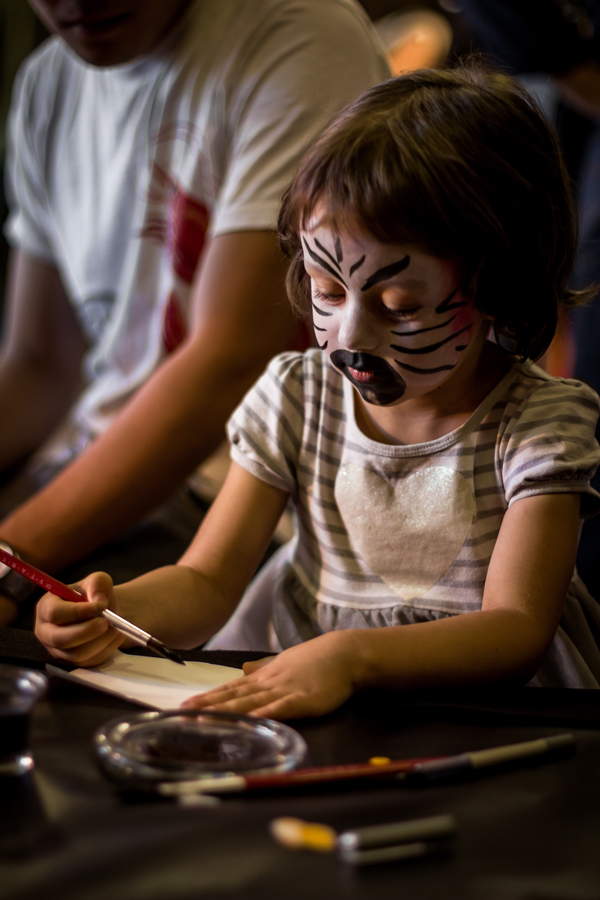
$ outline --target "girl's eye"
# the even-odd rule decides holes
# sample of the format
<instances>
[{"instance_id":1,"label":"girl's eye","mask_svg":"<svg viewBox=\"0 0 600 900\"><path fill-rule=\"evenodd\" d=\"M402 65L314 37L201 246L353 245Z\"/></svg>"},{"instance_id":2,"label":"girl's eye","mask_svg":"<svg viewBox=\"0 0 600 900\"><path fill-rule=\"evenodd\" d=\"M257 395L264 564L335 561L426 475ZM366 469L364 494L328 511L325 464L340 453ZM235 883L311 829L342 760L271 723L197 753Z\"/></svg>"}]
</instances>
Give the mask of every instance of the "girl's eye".
<instances>
[{"instance_id":1,"label":"girl's eye","mask_svg":"<svg viewBox=\"0 0 600 900\"><path fill-rule=\"evenodd\" d=\"M388 316L396 320L407 321L415 318L419 311L418 307L403 309L396 309L384 306L385 311Z\"/></svg>"},{"instance_id":2,"label":"girl's eye","mask_svg":"<svg viewBox=\"0 0 600 900\"><path fill-rule=\"evenodd\" d=\"M313 295L314 299L322 301L328 303L334 303L339 302L344 299L345 295L344 293L323 292L317 289L318 288L313 288Z\"/></svg>"}]
</instances>

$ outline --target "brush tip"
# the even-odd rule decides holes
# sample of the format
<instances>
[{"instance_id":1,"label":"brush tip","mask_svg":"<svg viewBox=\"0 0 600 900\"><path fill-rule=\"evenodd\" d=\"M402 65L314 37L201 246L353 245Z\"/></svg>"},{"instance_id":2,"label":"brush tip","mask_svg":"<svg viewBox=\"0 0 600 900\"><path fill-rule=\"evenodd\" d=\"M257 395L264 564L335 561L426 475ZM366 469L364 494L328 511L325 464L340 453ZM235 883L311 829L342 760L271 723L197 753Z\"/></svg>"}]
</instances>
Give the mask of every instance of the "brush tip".
<instances>
[{"instance_id":1,"label":"brush tip","mask_svg":"<svg viewBox=\"0 0 600 900\"><path fill-rule=\"evenodd\" d=\"M165 646L162 642L155 638L151 638L147 643L147 647L155 652L164 658L181 665L185 665L185 662L179 654L173 650Z\"/></svg>"}]
</instances>

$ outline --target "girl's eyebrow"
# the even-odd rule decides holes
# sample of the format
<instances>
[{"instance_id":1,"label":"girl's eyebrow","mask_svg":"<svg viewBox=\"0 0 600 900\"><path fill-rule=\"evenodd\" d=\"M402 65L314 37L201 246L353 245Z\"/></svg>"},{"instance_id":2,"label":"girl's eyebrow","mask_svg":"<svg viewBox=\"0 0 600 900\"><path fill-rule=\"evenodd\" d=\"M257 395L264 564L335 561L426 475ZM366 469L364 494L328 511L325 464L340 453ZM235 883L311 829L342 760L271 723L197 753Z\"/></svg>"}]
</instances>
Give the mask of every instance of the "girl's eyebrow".
<instances>
[{"instance_id":1,"label":"girl's eyebrow","mask_svg":"<svg viewBox=\"0 0 600 900\"><path fill-rule=\"evenodd\" d=\"M377 284L388 280L406 269L410 263L410 255L407 254L404 258L381 268L374 272L367 280L360 290L363 292L369 289L373 286Z\"/></svg>"}]
</instances>

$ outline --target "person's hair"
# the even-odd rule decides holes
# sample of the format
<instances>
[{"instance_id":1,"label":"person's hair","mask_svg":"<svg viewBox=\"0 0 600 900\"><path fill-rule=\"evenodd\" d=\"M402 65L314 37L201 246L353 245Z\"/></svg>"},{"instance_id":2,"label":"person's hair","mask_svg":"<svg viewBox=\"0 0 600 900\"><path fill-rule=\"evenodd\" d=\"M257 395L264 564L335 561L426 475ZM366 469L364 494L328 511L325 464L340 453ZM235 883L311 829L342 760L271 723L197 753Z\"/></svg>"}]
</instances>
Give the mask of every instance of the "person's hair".
<instances>
[{"instance_id":1,"label":"person's hair","mask_svg":"<svg viewBox=\"0 0 600 900\"><path fill-rule=\"evenodd\" d=\"M525 88L507 76L472 61L450 70L422 70L384 82L370 89L339 114L304 155L283 199L279 222L281 246L291 259L287 288L295 310L305 316L310 308L310 283L303 266L300 233L319 206L329 226L341 230L358 226L385 243L410 243L423 246L436 255L457 260L464 265L465 285L479 310L491 316L499 343L523 358L537 359L548 348L556 329L560 304L574 305L594 295L592 290L574 292L567 287L579 235L571 186L556 132Z\"/></svg>"}]
</instances>

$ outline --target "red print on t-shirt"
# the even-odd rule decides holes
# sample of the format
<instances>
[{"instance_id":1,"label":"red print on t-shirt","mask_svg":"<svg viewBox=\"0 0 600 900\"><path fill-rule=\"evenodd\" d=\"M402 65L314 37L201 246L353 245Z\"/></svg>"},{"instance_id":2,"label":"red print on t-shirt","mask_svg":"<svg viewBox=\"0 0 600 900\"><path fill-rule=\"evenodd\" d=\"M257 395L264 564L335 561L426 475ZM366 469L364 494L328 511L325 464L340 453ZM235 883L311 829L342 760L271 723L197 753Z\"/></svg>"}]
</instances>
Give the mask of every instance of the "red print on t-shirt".
<instances>
[{"instance_id":1,"label":"red print on t-shirt","mask_svg":"<svg viewBox=\"0 0 600 900\"><path fill-rule=\"evenodd\" d=\"M178 276L187 284L191 284L202 249L204 245L209 220L208 211L205 206L195 200L179 187L171 198L169 205L169 218L172 224L171 251L173 266Z\"/></svg>"},{"instance_id":2,"label":"red print on t-shirt","mask_svg":"<svg viewBox=\"0 0 600 900\"><path fill-rule=\"evenodd\" d=\"M177 283L179 279L186 286L191 285L205 241L209 222L209 213L206 207L184 191L182 186L154 161L149 195L149 199L160 205L160 210L150 217L141 235L165 246L169 254L174 272L174 285L166 301L163 316L163 342L165 350L170 353L185 339L187 331L184 308L177 290Z\"/></svg>"}]
</instances>

